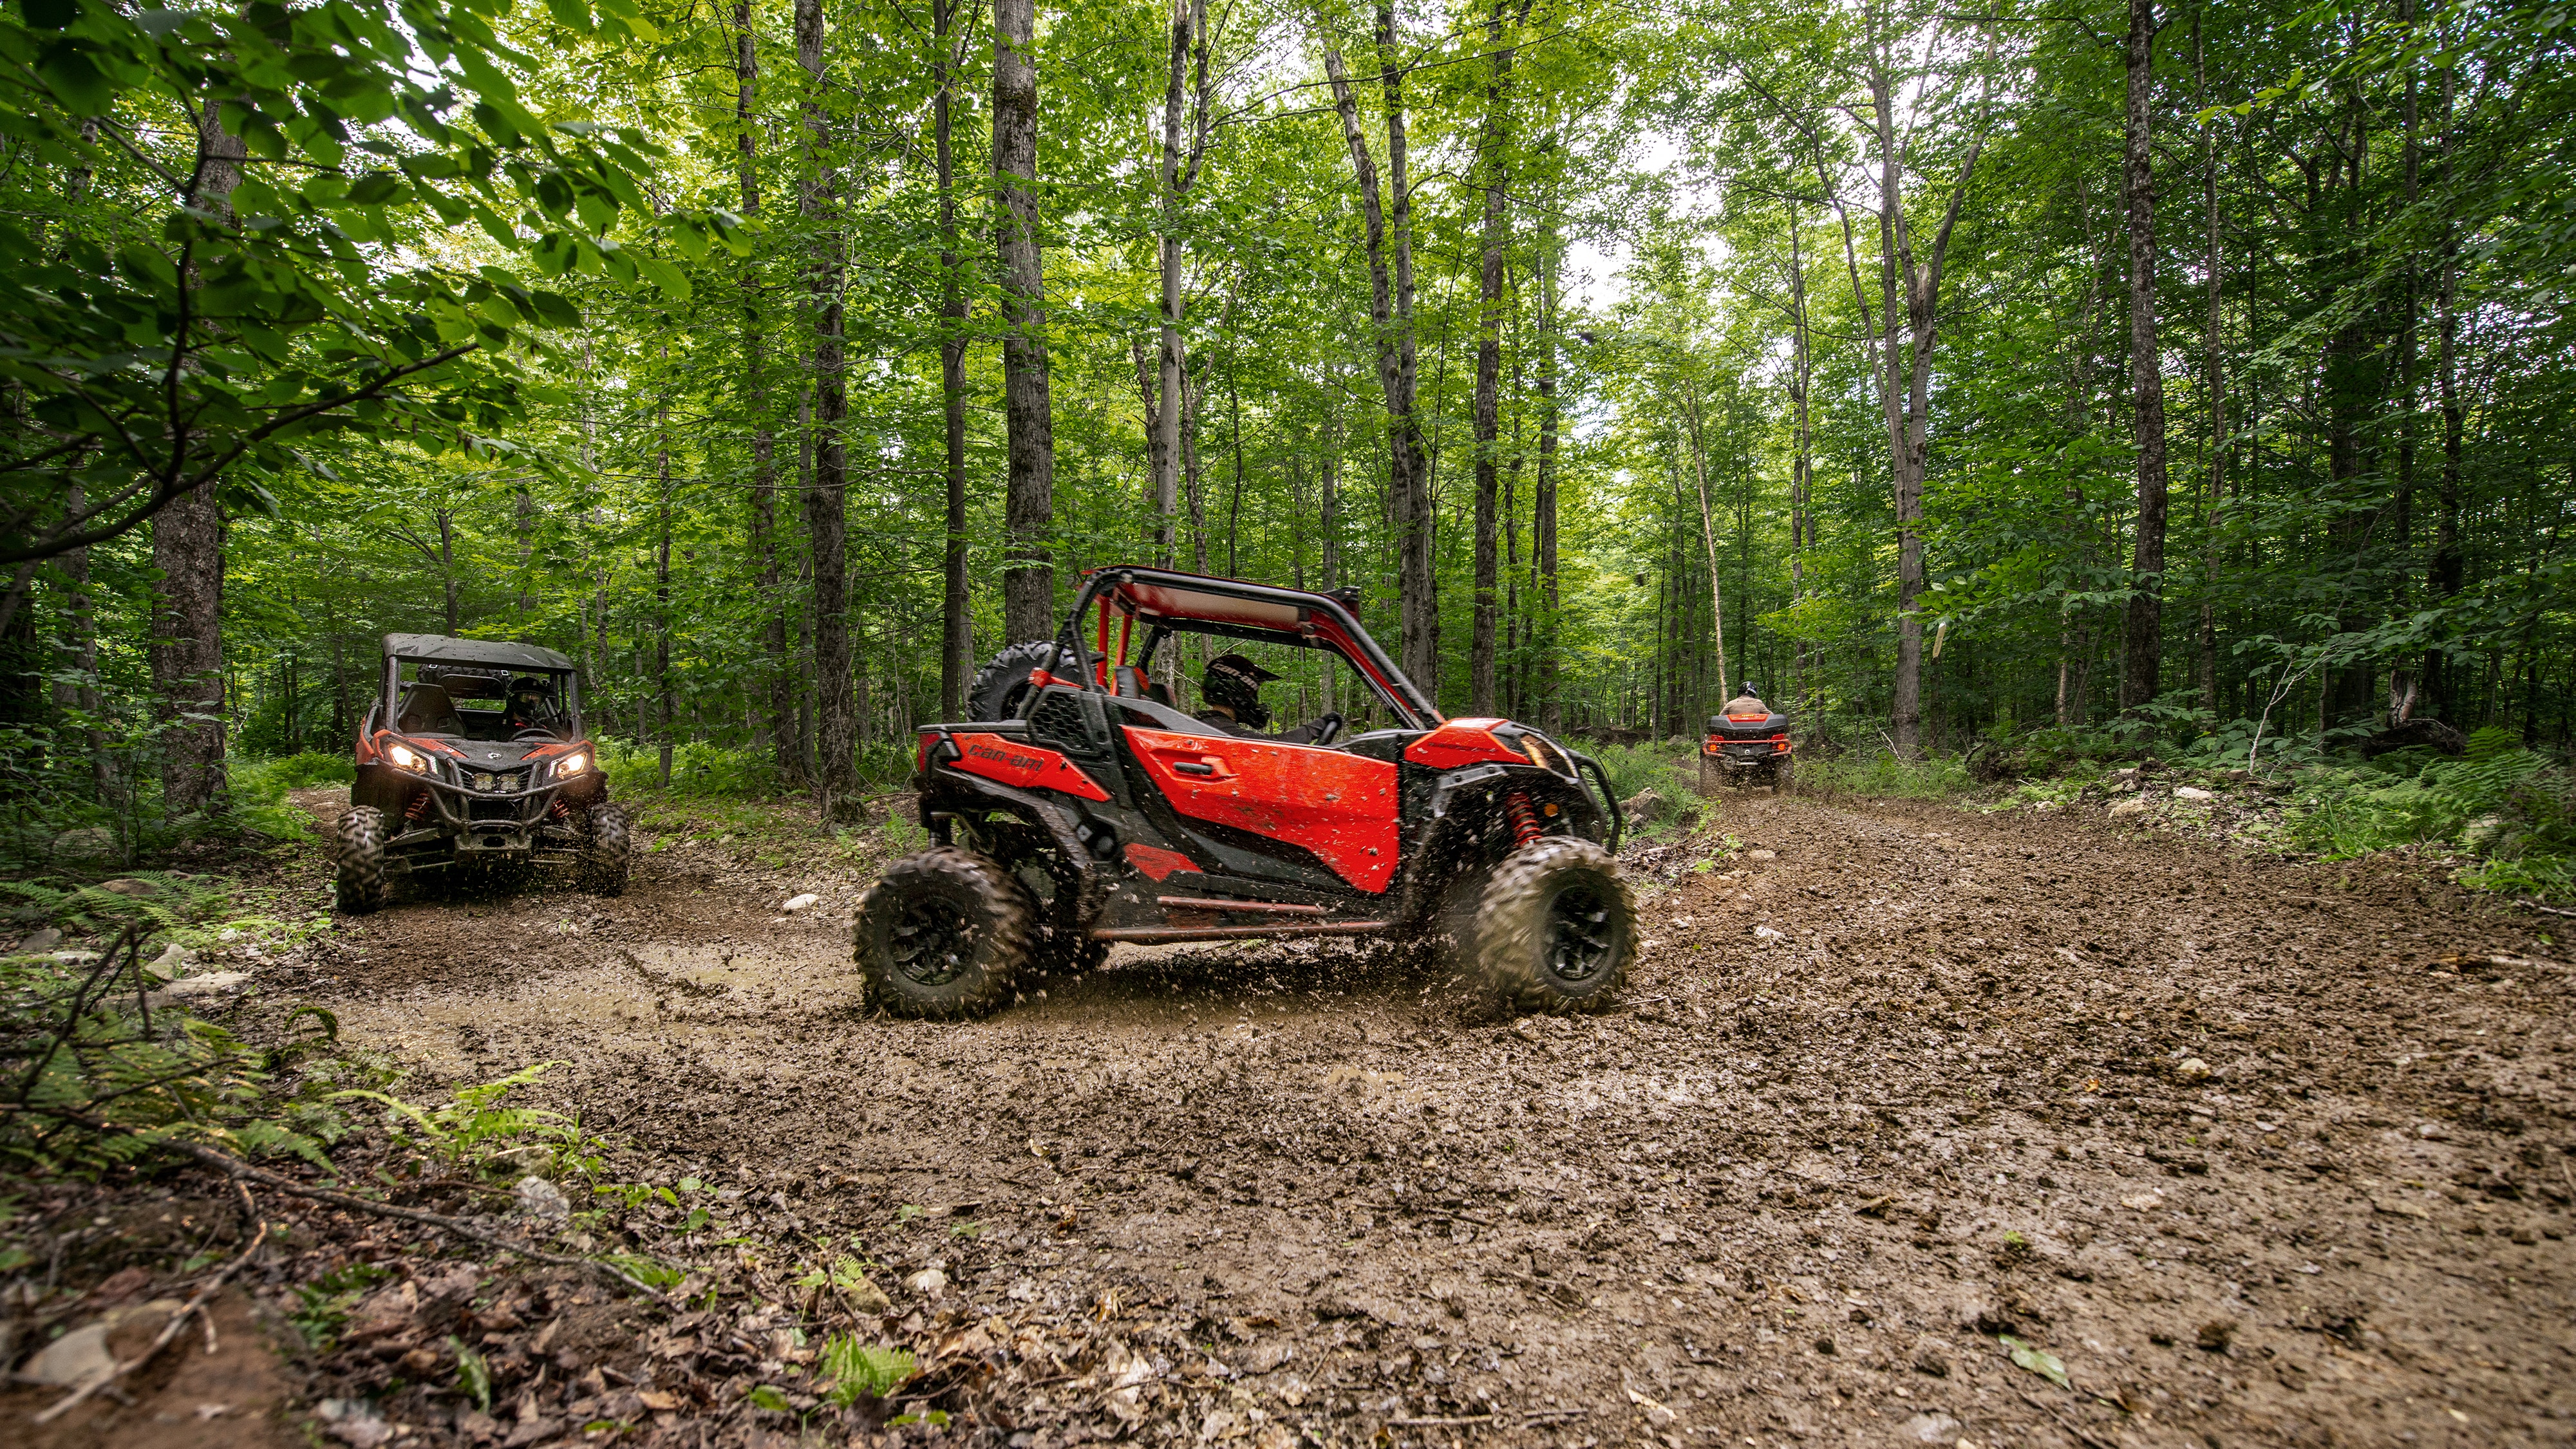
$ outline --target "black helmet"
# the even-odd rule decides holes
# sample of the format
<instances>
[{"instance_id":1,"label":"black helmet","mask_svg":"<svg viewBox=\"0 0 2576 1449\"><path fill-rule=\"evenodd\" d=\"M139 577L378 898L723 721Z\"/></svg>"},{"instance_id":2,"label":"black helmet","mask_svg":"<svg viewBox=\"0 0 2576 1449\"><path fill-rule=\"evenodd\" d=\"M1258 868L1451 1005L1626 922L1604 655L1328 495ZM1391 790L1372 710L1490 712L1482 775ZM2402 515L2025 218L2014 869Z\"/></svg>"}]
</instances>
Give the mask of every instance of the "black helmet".
<instances>
[{"instance_id":1,"label":"black helmet","mask_svg":"<svg viewBox=\"0 0 2576 1449\"><path fill-rule=\"evenodd\" d=\"M542 706L551 694L551 687L543 680L533 676L517 676L509 682L509 701L513 706L527 710L533 710Z\"/></svg>"},{"instance_id":2,"label":"black helmet","mask_svg":"<svg viewBox=\"0 0 2576 1449\"><path fill-rule=\"evenodd\" d=\"M1226 654L1211 660L1204 673L1201 692L1208 704L1229 708L1240 723L1255 729L1262 728L1268 722L1268 711L1259 703L1258 686L1282 677L1264 669L1240 654Z\"/></svg>"}]
</instances>

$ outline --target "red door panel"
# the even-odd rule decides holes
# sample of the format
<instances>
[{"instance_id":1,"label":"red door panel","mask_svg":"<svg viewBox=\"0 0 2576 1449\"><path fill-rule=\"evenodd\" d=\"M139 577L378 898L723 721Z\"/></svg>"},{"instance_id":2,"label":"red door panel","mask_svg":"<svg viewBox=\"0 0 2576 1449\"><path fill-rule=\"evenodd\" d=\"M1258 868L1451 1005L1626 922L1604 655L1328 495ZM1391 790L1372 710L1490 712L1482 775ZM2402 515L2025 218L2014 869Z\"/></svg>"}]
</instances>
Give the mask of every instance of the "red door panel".
<instances>
[{"instance_id":1,"label":"red door panel","mask_svg":"<svg viewBox=\"0 0 2576 1449\"><path fill-rule=\"evenodd\" d=\"M1130 727L1124 731L1135 754L1175 811L1185 817L1241 829L1309 850L1352 886L1375 893L1387 888L1398 862L1398 774L1394 764L1337 751L1244 738L1187 735Z\"/></svg>"}]
</instances>

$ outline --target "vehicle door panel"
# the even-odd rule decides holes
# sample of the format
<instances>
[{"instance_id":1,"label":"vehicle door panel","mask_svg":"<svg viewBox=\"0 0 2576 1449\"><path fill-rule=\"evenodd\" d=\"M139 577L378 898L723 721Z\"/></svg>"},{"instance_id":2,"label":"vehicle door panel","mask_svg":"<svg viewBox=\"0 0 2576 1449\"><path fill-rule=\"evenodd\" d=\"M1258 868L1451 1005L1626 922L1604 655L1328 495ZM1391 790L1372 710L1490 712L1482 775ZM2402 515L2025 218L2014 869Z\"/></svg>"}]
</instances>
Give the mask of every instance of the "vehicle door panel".
<instances>
[{"instance_id":1,"label":"vehicle door panel","mask_svg":"<svg viewBox=\"0 0 2576 1449\"><path fill-rule=\"evenodd\" d=\"M1351 887L1374 893L1386 891L1398 864L1398 785L1395 765L1336 750L1231 736L1188 735L1129 726L1122 729L1131 751L1177 816L1237 830L1310 853ZM1296 873L1284 867L1274 873L1288 879Z\"/></svg>"}]
</instances>

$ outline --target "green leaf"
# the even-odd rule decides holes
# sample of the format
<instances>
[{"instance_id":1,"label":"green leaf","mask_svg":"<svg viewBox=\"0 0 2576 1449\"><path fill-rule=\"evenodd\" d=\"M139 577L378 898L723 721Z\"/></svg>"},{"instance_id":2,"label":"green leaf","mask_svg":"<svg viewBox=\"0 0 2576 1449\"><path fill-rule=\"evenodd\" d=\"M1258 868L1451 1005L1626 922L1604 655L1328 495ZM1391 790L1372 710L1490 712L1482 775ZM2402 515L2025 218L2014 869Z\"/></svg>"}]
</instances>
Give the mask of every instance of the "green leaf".
<instances>
[{"instance_id":1,"label":"green leaf","mask_svg":"<svg viewBox=\"0 0 2576 1449\"><path fill-rule=\"evenodd\" d=\"M655 282L669 301L676 302L686 301L691 296L691 287L686 277L676 266L659 258L635 254L633 260L637 271L644 277Z\"/></svg>"},{"instance_id":2,"label":"green leaf","mask_svg":"<svg viewBox=\"0 0 2576 1449\"><path fill-rule=\"evenodd\" d=\"M772 1387L764 1384L753 1387L745 1393L745 1400L757 1408L775 1412L790 1412L792 1407L782 1392Z\"/></svg>"},{"instance_id":3,"label":"green leaf","mask_svg":"<svg viewBox=\"0 0 2576 1449\"><path fill-rule=\"evenodd\" d=\"M589 6L582 0L547 0L547 9L556 21L567 28L584 35L592 34L593 23Z\"/></svg>"},{"instance_id":4,"label":"green leaf","mask_svg":"<svg viewBox=\"0 0 2576 1449\"><path fill-rule=\"evenodd\" d=\"M115 89L109 77L94 63L88 42L65 39L49 46L38 60L37 70L68 111L81 116L104 115L113 109Z\"/></svg>"},{"instance_id":5,"label":"green leaf","mask_svg":"<svg viewBox=\"0 0 2576 1449\"><path fill-rule=\"evenodd\" d=\"M2017 1366L2045 1377L2062 1388L2070 1388L2071 1384L2065 1368L2061 1361L2051 1354L2028 1345L2025 1341L2010 1335L2001 1335L1998 1340L2010 1353L2012 1360Z\"/></svg>"}]
</instances>

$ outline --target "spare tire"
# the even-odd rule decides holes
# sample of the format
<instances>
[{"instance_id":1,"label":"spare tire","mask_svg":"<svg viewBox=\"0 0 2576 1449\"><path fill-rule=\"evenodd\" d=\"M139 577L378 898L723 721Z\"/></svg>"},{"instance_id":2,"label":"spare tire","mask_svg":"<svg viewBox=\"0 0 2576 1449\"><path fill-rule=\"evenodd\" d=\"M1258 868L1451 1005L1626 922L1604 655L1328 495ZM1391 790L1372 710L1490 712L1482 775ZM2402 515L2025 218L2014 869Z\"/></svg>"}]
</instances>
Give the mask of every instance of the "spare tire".
<instances>
[{"instance_id":1,"label":"spare tire","mask_svg":"<svg viewBox=\"0 0 2576 1449\"><path fill-rule=\"evenodd\" d=\"M1018 717L1030 689L1030 671L1037 669L1074 669L1070 654L1054 641L1028 641L1005 648L984 665L974 677L967 697L969 720L987 722Z\"/></svg>"}]
</instances>

